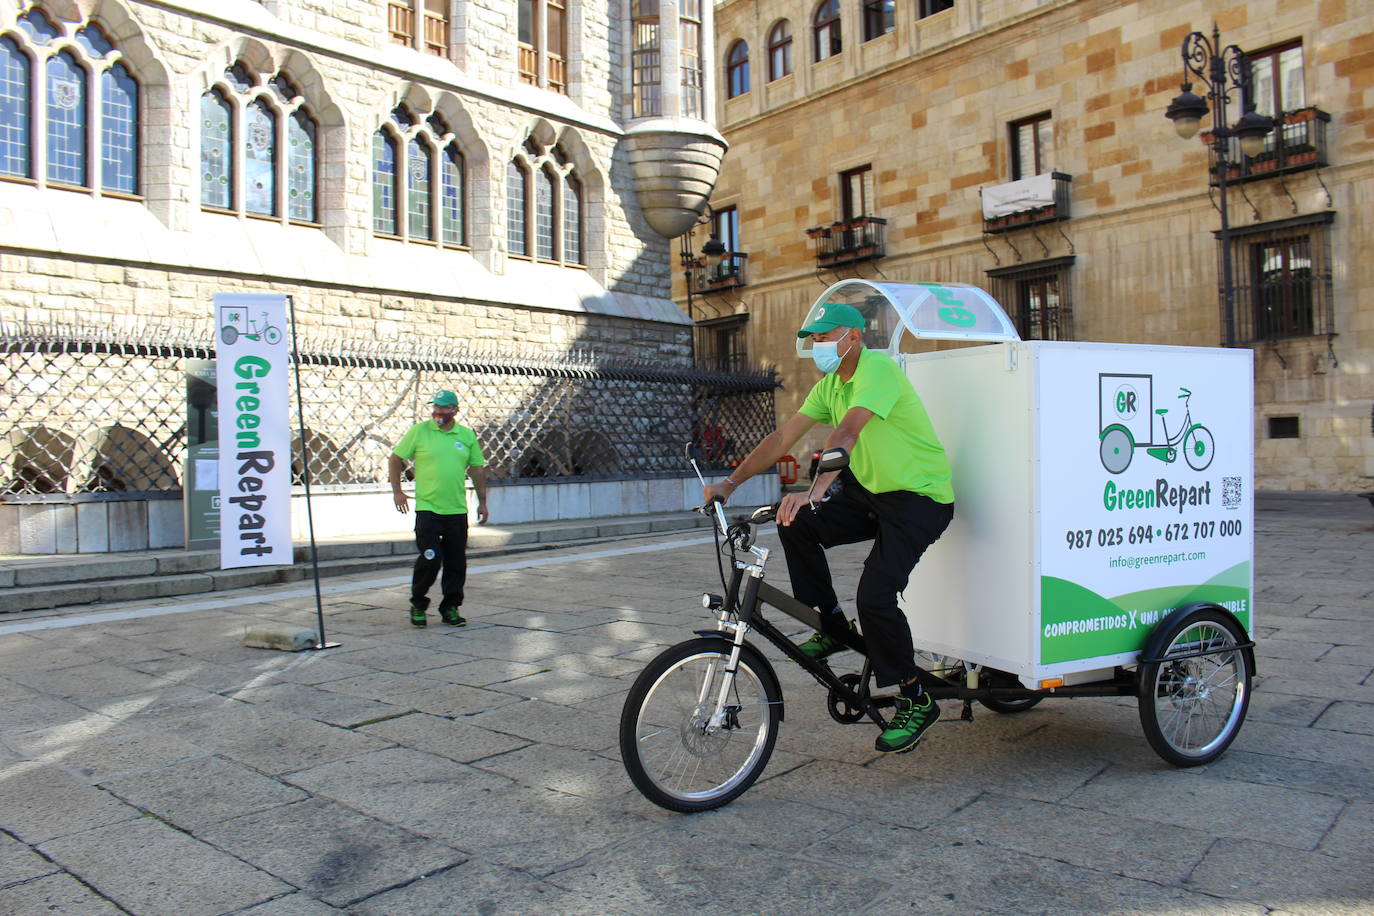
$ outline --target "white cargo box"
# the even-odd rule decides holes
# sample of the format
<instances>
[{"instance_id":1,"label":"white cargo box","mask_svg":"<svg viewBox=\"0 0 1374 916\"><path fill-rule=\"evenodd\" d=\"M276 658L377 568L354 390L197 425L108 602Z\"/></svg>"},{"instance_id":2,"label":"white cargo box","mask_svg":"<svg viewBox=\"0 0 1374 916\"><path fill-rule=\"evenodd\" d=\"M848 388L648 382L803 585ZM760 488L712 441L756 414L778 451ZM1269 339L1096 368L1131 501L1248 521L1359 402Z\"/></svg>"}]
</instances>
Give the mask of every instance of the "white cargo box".
<instances>
[{"instance_id":1,"label":"white cargo box","mask_svg":"<svg viewBox=\"0 0 1374 916\"><path fill-rule=\"evenodd\" d=\"M1071 684L1110 677L1113 666L1133 664L1154 625L1175 608L1194 601L1211 601L1229 610L1253 635L1253 356L1250 350L1018 340L1000 307L984 291L952 284L878 284L855 280L836 284L817 301L856 304L876 328L865 341L902 361L951 460L956 498L953 524L919 562L902 600L917 648L1014 673L1030 688L1055 679ZM902 330L925 338L1003 341L989 345L918 354L898 354Z\"/></svg>"}]
</instances>

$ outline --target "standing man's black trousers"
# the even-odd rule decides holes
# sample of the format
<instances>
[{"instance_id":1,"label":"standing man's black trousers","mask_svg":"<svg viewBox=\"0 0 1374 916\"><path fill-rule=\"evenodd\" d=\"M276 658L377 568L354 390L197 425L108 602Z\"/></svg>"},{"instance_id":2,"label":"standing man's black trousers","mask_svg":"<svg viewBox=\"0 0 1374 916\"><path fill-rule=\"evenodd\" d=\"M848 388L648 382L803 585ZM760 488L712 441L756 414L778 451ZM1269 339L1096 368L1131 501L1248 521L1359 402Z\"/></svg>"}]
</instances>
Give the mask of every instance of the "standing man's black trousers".
<instances>
[{"instance_id":1,"label":"standing man's black trousers","mask_svg":"<svg viewBox=\"0 0 1374 916\"><path fill-rule=\"evenodd\" d=\"M866 559L856 594L857 614L878 685L885 686L910 680L916 673L909 623L898 605L897 596L906 587L910 574L927 547L940 537L952 519L954 507L907 490L875 494L866 490L848 470L841 473L842 490L812 511L804 507L791 525L778 527L788 565L794 597L820 610L825 621L827 612L839 605L823 549L873 539L873 547Z\"/></svg>"},{"instance_id":2,"label":"standing man's black trousers","mask_svg":"<svg viewBox=\"0 0 1374 916\"><path fill-rule=\"evenodd\" d=\"M442 568L442 597L440 611L459 608L463 605L466 574L466 547L468 535L468 514L445 515L426 510L417 510L415 514L416 543L419 554L414 567L411 601L418 608L427 609L430 602L427 594Z\"/></svg>"}]
</instances>

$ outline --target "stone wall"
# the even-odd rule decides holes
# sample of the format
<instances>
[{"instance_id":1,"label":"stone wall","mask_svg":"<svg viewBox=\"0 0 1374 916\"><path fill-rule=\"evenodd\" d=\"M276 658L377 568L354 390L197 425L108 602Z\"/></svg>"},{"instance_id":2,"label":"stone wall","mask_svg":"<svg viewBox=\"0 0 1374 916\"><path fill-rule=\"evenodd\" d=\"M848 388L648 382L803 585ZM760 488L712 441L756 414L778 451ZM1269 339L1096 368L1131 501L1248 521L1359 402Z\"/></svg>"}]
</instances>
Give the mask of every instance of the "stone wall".
<instances>
[{"instance_id":1,"label":"stone wall","mask_svg":"<svg viewBox=\"0 0 1374 916\"><path fill-rule=\"evenodd\" d=\"M0 182L0 250L52 251L129 264L162 264L230 277L258 276L380 291L437 295L577 312L597 312L681 323L682 315L667 302L669 244L647 226L635 195L614 98L618 23L595 19L574 43L583 79L575 97L519 84L514 74L513 0L495 1L465 11L465 65L390 43L384 2L321 4L292 0L262 5L248 0L193 0L153 6L111 0L82 3L41 3L37 5L58 21L100 23L142 86L142 201L114 200L96 190L83 195L48 192L40 174L32 185ZM320 228L201 210L198 99L238 59L262 74L283 73L299 86L319 126ZM469 249L453 251L377 237L371 229L371 136L401 101L421 117L438 111L454 130L468 163ZM584 188L584 269L541 264L507 255L505 165L530 135L569 154ZM0 30L10 30L17 12L13 3L0 8ZM6 304L0 305L0 320L18 317Z\"/></svg>"},{"instance_id":2,"label":"stone wall","mask_svg":"<svg viewBox=\"0 0 1374 916\"><path fill-rule=\"evenodd\" d=\"M739 207L741 248L749 254L749 284L728 307L748 314L748 352L778 365L787 388L777 399L780 417L794 412L817 375L795 358L793 332L809 306L837 274L817 273L814 248L803 230L840 218L839 172L871 163L879 217L887 219L887 257L848 271L872 279L954 281L991 288L985 271L1073 254L1069 275L1075 340L1214 346L1221 340L1215 194L1208 196L1208 157L1201 140L1179 140L1163 112L1179 90L1181 41L1190 30L1220 26L1223 42L1254 50L1301 38L1307 103L1329 112L1329 167L1244 184L1229 196L1231 224L1237 228L1331 210L1334 335L1256 344L1256 485L1272 489L1367 490L1374 486L1374 436L1370 436L1374 307L1362 292L1374 285L1374 237L1360 228L1374 201L1374 32L1364 7L1338 1L1158 4L1104 0L961 0L949 11L916 21L912 4L898 4L896 31L863 43L858 4L843 4L844 51L836 58L813 64L809 23L813 6L796 0L731 0L716 9L718 68L736 37L750 44L751 90L721 103L721 129L731 146L711 204ZM985 238L979 189L1010 181L1009 122L1050 111L1055 135L1052 168L1072 176L1070 220ZM767 33L780 17L792 22L794 74L775 81L767 79ZM1268 439L1268 417L1299 416L1301 439Z\"/></svg>"}]
</instances>

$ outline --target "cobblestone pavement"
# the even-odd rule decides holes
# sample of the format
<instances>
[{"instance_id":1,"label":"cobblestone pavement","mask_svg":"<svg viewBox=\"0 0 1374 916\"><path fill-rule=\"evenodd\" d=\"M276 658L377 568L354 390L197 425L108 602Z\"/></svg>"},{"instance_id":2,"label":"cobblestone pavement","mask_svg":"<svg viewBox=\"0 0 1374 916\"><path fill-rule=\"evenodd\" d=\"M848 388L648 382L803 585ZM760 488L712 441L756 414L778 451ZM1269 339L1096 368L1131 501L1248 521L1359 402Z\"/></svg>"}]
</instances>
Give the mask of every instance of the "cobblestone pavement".
<instances>
[{"instance_id":1,"label":"cobblestone pavement","mask_svg":"<svg viewBox=\"0 0 1374 916\"><path fill-rule=\"evenodd\" d=\"M1258 520L1259 679L1248 721L1230 751L1209 767L1172 769L1147 747L1132 700L1057 700L1009 717L982 711L961 723L955 702L915 753L887 759L872 752L873 727L832 722L819 689L793 665L778 663L788 703L781 739L763 780L730 807L686 817L659 810L631 788L618 758L616 724L625 690L649 657L708 623L696 597L715 580L715 561L698 534L634 540L483 563L471 578L466 629L406 625L404 576L369 576L326 584L330 633L340 647L296 656L240 646L244 625L275 620L311 625L314 595L298 585L221 594L203 602L149 602L0 618L0 913L269 914L635 913L1210 914L1371 914L1374 902L1374 512L1353 497L1289 496L1262 499ZM856 565L859 552L836 551L835 566Z\"/></svg>"}]
</instances>

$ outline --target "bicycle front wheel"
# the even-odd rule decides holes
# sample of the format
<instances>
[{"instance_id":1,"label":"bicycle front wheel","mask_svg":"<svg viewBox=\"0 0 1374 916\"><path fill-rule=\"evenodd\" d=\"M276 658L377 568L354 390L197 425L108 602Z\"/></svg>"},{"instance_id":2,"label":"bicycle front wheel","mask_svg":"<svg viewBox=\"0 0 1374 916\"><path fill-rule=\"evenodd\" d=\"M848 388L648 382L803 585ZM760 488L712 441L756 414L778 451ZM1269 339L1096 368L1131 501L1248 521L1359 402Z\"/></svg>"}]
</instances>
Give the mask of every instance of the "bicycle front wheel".
<instances>
[{"instance_id":1,"label":"bicycle front wheel","mask_svg":"<svg viewBox=\"0 0 1374 916\"><path fill-rule=\"evenodd\" d=\"M712 809L729 803L747 790L764 770L776 742L780 720L781 690L767 663L751 647L744 647L720 719L713 722L732 645L722 639L702 638L671 646L647 665L630 688L620 719L620 743L623 762L634 785L650 800L664 808L685 813Z\"/></svg>"}]
</instances>

